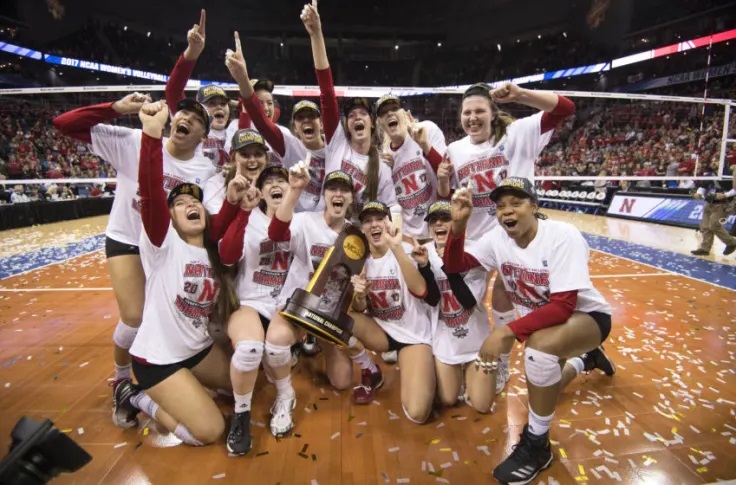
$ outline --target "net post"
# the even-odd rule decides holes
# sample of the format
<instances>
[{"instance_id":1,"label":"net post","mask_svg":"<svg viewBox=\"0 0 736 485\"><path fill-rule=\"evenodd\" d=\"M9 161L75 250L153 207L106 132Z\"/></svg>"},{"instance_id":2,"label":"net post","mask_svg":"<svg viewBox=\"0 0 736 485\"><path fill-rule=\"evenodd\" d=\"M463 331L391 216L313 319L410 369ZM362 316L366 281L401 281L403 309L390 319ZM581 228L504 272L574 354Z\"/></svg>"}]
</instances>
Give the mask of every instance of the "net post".
<instances>
[{"instance_id":1,"label":"net post","mask_svg":"<svg viewBox=\"0 0 736 485\"><path fill-rule=\"evenodd\" d=\"M725 173L725 162L728 140L730 118L731 104L726 104L724 107L724 114L722 136L720 153L719 158L719 165L718 176L723 177Z\"/></svg>"}]
</instances>

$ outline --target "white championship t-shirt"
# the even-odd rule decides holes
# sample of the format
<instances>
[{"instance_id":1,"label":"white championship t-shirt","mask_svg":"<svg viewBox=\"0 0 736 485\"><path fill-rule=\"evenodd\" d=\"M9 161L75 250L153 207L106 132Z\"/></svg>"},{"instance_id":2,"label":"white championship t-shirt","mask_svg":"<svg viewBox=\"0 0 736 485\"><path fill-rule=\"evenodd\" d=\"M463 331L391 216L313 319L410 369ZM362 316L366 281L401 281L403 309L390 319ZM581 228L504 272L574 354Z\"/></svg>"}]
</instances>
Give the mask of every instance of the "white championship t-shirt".
<instances>
[{"instance_id":1,"label":"white championship t-shirt","mask_svg":"<svg viewBox=\"0 0 736 485\"><path fill-rule=\"evenodd\" d=\"M234 134L238 129L238 119L231 121L225 129L221 130L210 129L208 137L200 146L203 155L210 159L217 173L221 172L224 165L229 162L229 151L226 151L226 146Z\"/></svg>"},{"instance_id":2,"label":"white championship t-shirt","mask_svg":"<svg viewBox=\"0 0 736 485\"><path fill-rule=\"evenodd\" d=\"M279 304L285 304L287 299L291 297L295 289L306 287L328 251L334 244L339 234L327 225L322 212L303 212L294 215L290 225L292 261L281 295Z\"/></svg>"},{"instance_id":3,"label":"white championship t-shirt","mask_svg":"<svg viewBox=\"0 0 736 485\"><path fill-rule=\"evenodd\" d=\"M141 358L152 364L161 365L176 363L191 357L211 345L212 341L207 331L210 313L219 289L213 274L206 249L187 244L178 234L171 223L161 247L155 247L143 230L140 241L140 253L143 266L146 273L145 300L142 323L130 351L131 355Z\"/></svg>"},{"instance_id":4,"label":"white championship t-shirt","mask_svg":"<svg viewBox=\"0 0 736 485\"><path fill-rule=\"evenodd\" d=\"M487 271L497 270L513 303L516 310L522 317L549 303L550 294L577 290L577 302L575 310L586 313L595 312L611 314L611 308L603 296L593 287L589 274L589 247L582 234L568 222L540 220L538 224L538 232L527 248L521 248L507 234L501 226L496 227L477 242L466 247L466 252L475 257Z\"/></svg>"},{"instance_id":5,"label":"white championship t-shirt","mask_svg":"<svg viewBox=\"0 0 736 485\"><path fill-rule=\"evenodd\" d=\"M389 148L389 152L393 157L392 179L398 203L401 207L402 231L406 236L423 237L428 237L428 227L424 219L430 205L437 200L437 193L438 181L434 170L428 160L424 156L421 148L408 133L400 148L396 150ZM429 121L417 123L425 128L429 142L433 148L442 155L446 149L444 135L437 125Z\"/></svg>"},{"instance_id":6,"label":"white championship t-shirt","mask_svg":"<svg viewBox=\"0 0 736 485\"><path fill-rule=\"evenodd\" d=\"M463 364L475 360L484 340L490 333L491 329L484 302L487 287L486 280L486 271L481 267L475 268L464 274L463 279L476 300L476 305L472 309L466 310L456 298L451 288L447 276L442 269L443 263L437 252L434 241L424 245L428 250L430 264L440 291L441 299L437 309L434 313L432 343L433 354L442 362L449 365Z\"/></svg>"},{"instance_id":7,"label":"white championship t-shirt","mask_svg":"<svg viewBox=\"0 0 736 485\"><path fill-rule=\"evenodd\" d=\"M274 314L288 273L291 260L290 241L278 242L271 241L268 237L268 229L271 219L259 208L254 208L251 213L245 232L243 252L239 265L236 286L241 305L249 306L265 317L270 319Z\"/></svg>"},{"instance_id":8,"label":"white championship t-shirt","mask_svg":"<svg viewBox=\"0 0 736 485\"><path fill-rule=\"evenodd\" d=\"M333 136L325 150L326 158L326 174L336 170L341 170L351 175L354 183L354 193L353 214L356 221L365 202L363 196L367 183L366 167L369 159L369 155L362 155L352 150L342 127L338 126ZM379 160L379 177L377 195L377 199L390 207L397 203L389 166Z\"/></svg>"},{"instance_id":9,"label":"white championship t-shirt","mask_svg":"<svg viewBox=\"0 0 736 485\"><path fill-rule=\"evenodd\" d=\"M431 321L426 303L411 294L401 272L399 264L391 250L379 259L369 256L365 264L365 277L371 282L371 287L368 297L368 313L384 331L399 343L410 344L431 344Z\"/></svg>"},{"instance_id":10,"label":"white championship t-shirt","mask_svg":"<svg viewBox=\"0 0 736 485\"><path fill-rule=\"evenodd\" d=\"M489 141L478 144L472 144L468 136L450 144L448 148L449 157L454 167L453 183L456 187L467 186L472 182L473 192L473 211L469 219L466 237L471 240L477 240L497 225L495 204L489 198L490 193L501 181L510 176L529 178L533 183L535 162L541 152L551 138L552 129L541 135L541 122L543 111L534 115L517 120L508 126L506 134L496 146L491 145L495 142L493 136Z\"/></svg>"},{"instance_id":11,"label":"white championship t-shirt","mask_svg":"<svg viewBox=\"0 0 736 485\"><path fill-rule=\"evenodd\" d=\"M105 235L114 240L127 244L138 246L142 227L140 212L140 198L138 192L138 171L142 134L142 130L102 124L91 127L91 151L111 164L117 171L117 183L116 192ZM166 138L163 142L163 162L164 188L167 194L178 184L186 182L202 186L215 172L213 165L201 152L196 152L192 159L184 161L172 157L166 149Z\"/></svg>"}]
</instances>

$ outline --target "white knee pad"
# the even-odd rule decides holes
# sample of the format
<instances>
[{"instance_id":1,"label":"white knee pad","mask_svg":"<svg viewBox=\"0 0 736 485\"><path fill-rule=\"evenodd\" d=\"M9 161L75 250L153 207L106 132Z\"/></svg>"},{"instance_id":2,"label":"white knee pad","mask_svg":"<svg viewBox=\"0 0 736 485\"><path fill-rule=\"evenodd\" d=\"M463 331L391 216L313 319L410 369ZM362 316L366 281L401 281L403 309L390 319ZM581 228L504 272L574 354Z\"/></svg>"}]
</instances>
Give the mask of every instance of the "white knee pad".
<instances>
[{"instance_id":1,"label":"white knee pad","mask_svg":"<svg viewBox=\"0 0 736 485\"><path fill-rule=\"evenodd\" d=\"M264 346L263 342L257 341L248 341L238 341L231 359L231 362L234 368L240 372L245 373L258 369L263 356Z\"/></svg>"},{"instance_id":2,"label":"white knee pad","mask_svg":"<svg viewBox=\"0 0 736 485\"><path fill-rule=\"evenodd\" d=\"M514 309L504 312L500 312L492 308L492 315L494 323L494 327L503 326L501 325L506 325L512 322L516 319L516 313Z\"/></svg>"},{"instance_id":3,"label":"white knee pad","mask_svg":"<svg viewBox=\"0 0 736 485\"><path fill-rule=\"evenodd\" d=\"M128 350L130 349L134 341L138 331L138 328L132 327L126 324L120 319L114 331L113 338L114 343L119 347Z\"/></svg>"},{"instance_id":4,"label":"white knee pad","mask_svg":"<svg viewBox=\"0 0 736 485\"><path fill-rule=\"evenodd\" d=\"M291 360L291 346L286 346L276 345L266 341L265 346L265 350L264 361L272 368L278 368L290 364Z\"/></svg>"},{"instance_id":5,"label":"white knee pad","mask_svg":"<svg viewBox=\"0 0 736 485\"><path fill-rule=\"evenodd\" d=\"M559 357L528 347L525 348L525 369L528 382L537 387L549 387L561 381L562 374L559 362Z\"/></svg>"}]
</instances>

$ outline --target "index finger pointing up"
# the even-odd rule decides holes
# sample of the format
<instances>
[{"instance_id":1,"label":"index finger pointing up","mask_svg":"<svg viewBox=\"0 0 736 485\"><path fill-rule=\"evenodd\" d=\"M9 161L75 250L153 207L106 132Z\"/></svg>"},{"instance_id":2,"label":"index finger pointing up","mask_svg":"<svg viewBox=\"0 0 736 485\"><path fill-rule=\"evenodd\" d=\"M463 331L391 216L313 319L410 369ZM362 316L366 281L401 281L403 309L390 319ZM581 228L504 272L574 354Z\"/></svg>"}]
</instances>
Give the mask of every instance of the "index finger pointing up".
<instances>
[{"instance_id":1,"label":"index finger pointing up","mask_svg":"<svg viewBox=\"0 0 736 485\"><path fill-rule=\"evenodd\" d=\"M201 9L201 13L199 25L199 32L201 35L205 35L206 19L206 13L205 9Z\"/></svg>"},{"instance_id":2,"label":"index finger pointing up","mask_svg":"<svg viewBox=\"0 0 736 485\"><path fill-rule=\"evenodd\" d=\"M236 51L236 53L240 53L242 56L242 51L241 42L239 37L239 33L236 31L235 30L234 36Z\"/></svg>"},{"instance_id":3,"label":"index finger pointing up","mask_svg":"<svg viewBox=\"0 0 736 485\"><path fill-rule=\"evenodd\" d=\"M315 10L316 12L317 8L317 0L312 0L312 6Z\"/></svg>"}]
</instances>

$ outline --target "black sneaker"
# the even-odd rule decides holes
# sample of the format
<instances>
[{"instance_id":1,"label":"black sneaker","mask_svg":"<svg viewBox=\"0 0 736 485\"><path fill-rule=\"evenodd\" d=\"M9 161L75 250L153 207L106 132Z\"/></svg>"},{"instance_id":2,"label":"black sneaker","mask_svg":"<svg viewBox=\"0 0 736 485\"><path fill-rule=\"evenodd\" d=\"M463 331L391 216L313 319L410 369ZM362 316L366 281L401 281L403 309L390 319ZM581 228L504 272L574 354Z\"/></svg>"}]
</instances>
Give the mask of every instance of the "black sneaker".
<instances>
[{"instance_id":1,"label":"black sneaker","mask_svg":"<svg viewBox=\"0 0 736 485\"><path fill-rule=\"evenodd\" d=\"M706 256L710 254L710 252L702 249L699 249L691 251L691 254L698 256Z\"/></svg>"},{"instance_id":2,"label":"black sneaker","mask_svg":"<svg viewBox=\"0 0 736 485\"><path fill-rule=\"evenodd\" d=\"M316 337L310 334L308 334L302 343L301 348L302 353L308 356L312 356L317 354L320 350L319 344Z\"/></svg>"},{"instance_id":3,"label":"black sneaker","mask_svg":"<svg viewBox=\"0 0 736 485\"><path fill-rule=\"evenodd\" d=\"M132 405L131 398L140 392L139 388L130 380L126 379L119 382L114 388L113 395L112 418L115 425L122 428L132 428L138 426L138 421L136 417L140 410Z\"/></svg>"},{"instance_id":4,"label":"black sneaker","mask_svg":"<svg viewBox=\"0 0 736 485\"><path fill-rule=\"evenodd\" d=\"M735 251L736 251L736 244L732 244L734 245L730 245L726 246L723 252L723 256L727 256L731 254Z\"/></svg>"},{"instance_id":5,"label":"black sneaker","mask_svg":"<svg viewBox=\"0 0 736 485\"><path fill-rule=\"evenodd\" d=\"M522 485L531 482L543 470L550 466L553 459L550 447L548 433L541 436L532 435L528 429L528 425L525 425L518 444L514 446L511 454L493 470L493 476L501 483L507 485Z\"/></svg>"},{"instance_id":6,"label":"black sneaker","mask_svg":"<svg viewBox=\"0 0 736 485\"><path fill-rule=\"evenodd\" d=\"M613 376L616 371L614 363L612 361L605 353L602 346L601 346L581 356L584 363L584 371L589 372L594 369L598 369L604 372L608 376Z\"/></svg>"},{"instance_id":7,"label":"black sneaker","mask_svg":"<svg viewBox=\"0 0 736 485\"><path fill-rule=\"evenodd\" d=\"M234 414L231 419L230 428L227 438L227 448L230 453L236 455L243 455L250 451L252 444L252 439L250 431L251 412L247 411Z\"/></svg>"}]
</instances>

